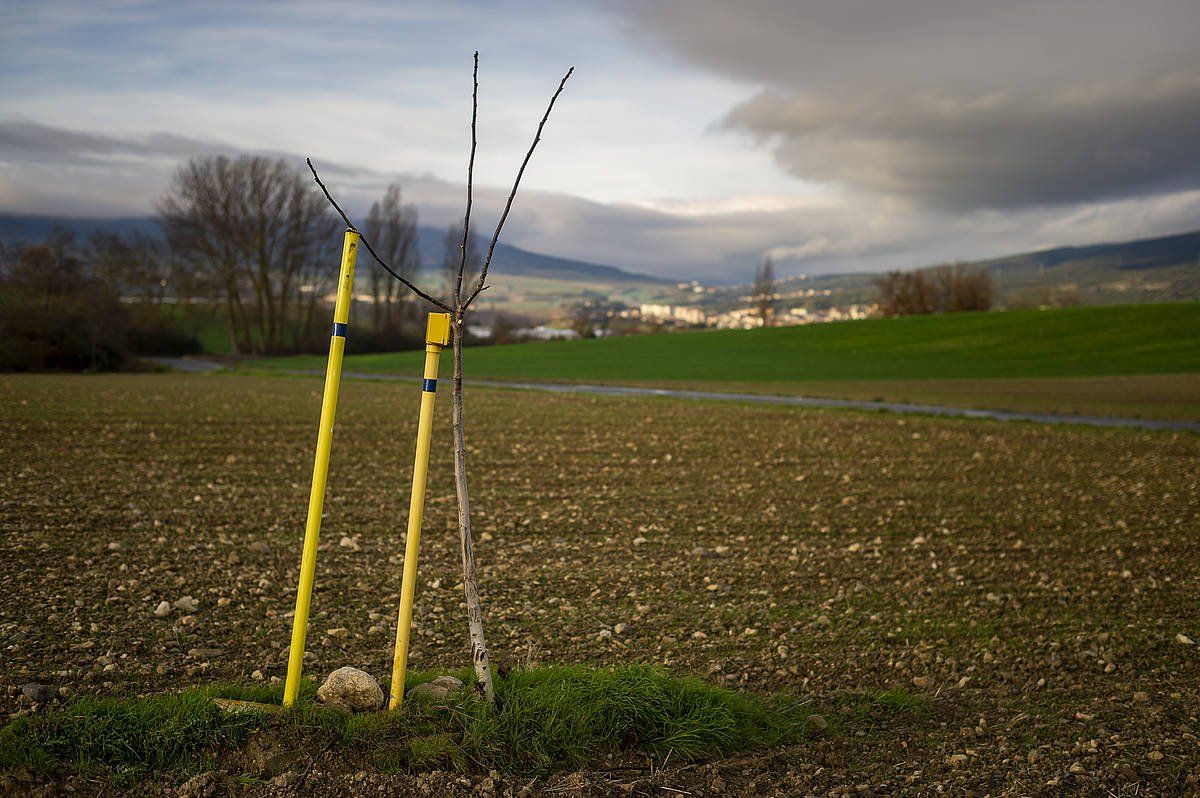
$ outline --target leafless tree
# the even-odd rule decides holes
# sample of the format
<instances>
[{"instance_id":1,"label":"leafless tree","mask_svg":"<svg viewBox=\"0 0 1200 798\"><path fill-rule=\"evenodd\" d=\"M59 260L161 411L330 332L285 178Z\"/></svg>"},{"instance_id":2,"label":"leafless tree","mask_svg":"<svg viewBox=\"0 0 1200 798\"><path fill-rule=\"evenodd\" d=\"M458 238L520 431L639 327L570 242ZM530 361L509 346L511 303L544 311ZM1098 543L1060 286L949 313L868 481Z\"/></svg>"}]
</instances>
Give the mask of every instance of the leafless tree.
<instances>
[{"instance_id":1,"label":"leafless tree","mask_svg":"<svg viewBox=\"0 0 1200 798\"><path fill-rule=\"evenodd\" d=\"M172 252L203 275L225 297L234 352L274 352L300 346L313 328L317 307L332 282L324 266L334 248L330 244L338 223L321 201L307 190L303 177L283 163L256 156L194 158L176 172L168 192L158 205Z\"/></svg>"},{"instance_id":2,"label":"leafless tree","mask_svg":"<svg viewBox=\"0 0 1200 798\"><path fill-rule=\"evenodd\" d=\"M952 265L937 266L929 270L938 290L938 309L947 312L977 311L990 309L992 304L994 289L992 278L985 268L975 268L964 262L958 262Z\"/></svg>"},{"instance_id":3,"label":"leafless tree","mask_svg":"<svg viewBox=\"0 0 1200 798\"><path fill-rule=\"evenodd\" d=\"M105 282L119 295L137 296L146 305L162 303L172 276L169 261L161 242L141 232L135 232L127 236L97 231L89 240L83 258L89 263L93 276Z\"/></svg>"},{"instance_id":4,"label":"leafless tree","mask_svg":"<svg viewBox=\"0 0 1200 798\"><path fill-rule=\"evenodd\" d=\"M776 301L774 279L774 268L772 259L768 256L756 271L753 287L753 296L754 306L763 327L771 326L774 318Z\"/></svg>"},{"instance_id":5,"label":"leafless tree","mask_svg":"<svg viewBox=\"0 0 1200 798\"><path fill-rule=\"evenodd\" d=\"M986 270L973 268L964 263L910 271L891 271L874 280L880 312L886 316L896 316L946 312L986 310L991 307L994 292L992 279Z\"/></svg>"},{"instance_id":6,"label":"leafless tree","mask_svg":"<svg viewBox=\"0 0 1200 798\"><path fill-rule=\"evenodd\" d=\"M381 255L402 274L410 277L419 265L418 233L418 214L415 206L402 203L400 186L393 184L388 187L382 199L371 205L364 233L373 241ZM395 329L403 315L402 306L406 295L398 282L386 279L377 269L369 272L370 288L373 302L372 315L373 328L376 332Z\"/></svg>"},{"instance_id":7,"label":"leafless tree","mask_svg":"<svg viewBox=\"0 0 1200 798\"><path fill-rule=\"evenodd\" d=\"M470 256L471 216L473 201L473 173L477 142L478 82L478 52L474 53L471 128L471 143L466 180L466 205L459 243L459 259L453 287L446 302L418 288L411 280L384 261L366 236L361 239L363 245L381 267L419 297L451 315L453 336L453 362L452 414L454 449L454 465L464 589L468 612L468 622L473 664L479 691L489 703L494 703L494 686L484 631L471 529L462 392L462 352L468 312L473 302L489 287L488 274L495 248L516 196L524 172L536 148L555 103L573 72L573 66L562 78L539 123L533 140L519 168L473 285L464 290L464 280ZM350 229L357 229L332 196L309 159L309 168L325 196Z\"/></svg>"}]
</instances>

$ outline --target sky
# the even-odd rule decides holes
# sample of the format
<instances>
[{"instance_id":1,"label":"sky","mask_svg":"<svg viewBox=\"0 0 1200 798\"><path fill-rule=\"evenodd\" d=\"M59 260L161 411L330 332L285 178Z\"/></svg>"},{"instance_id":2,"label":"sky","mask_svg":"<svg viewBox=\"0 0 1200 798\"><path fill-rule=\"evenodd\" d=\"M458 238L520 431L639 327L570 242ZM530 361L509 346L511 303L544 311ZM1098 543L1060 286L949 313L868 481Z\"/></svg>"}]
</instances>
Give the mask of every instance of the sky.
<instances>
[{"instance_id":1,"label":"sky","mask_svg":"<svg viewBox=\"0 0 1200 798\"><path fill-rule=\"evenodd\" d=\"M19 2L0 0L0 213L106 216L152 214L179 164L192 157L248 152L282 158L299 169L310 155L351 213L360 215L394 181L428 224L445 226L461 213L468 150L472 51L480 51L479 151L476 172L479 229L489 231L552 91L570 65L575 68L524 178L504 240L527 249L681 279L745 280L764 257L774 257L780 274L872 271L991 256L1045 247L1151 236L1200 228L1200 4L1192 0L933 0L529 2Z\"/></svg>"}]
</instances>

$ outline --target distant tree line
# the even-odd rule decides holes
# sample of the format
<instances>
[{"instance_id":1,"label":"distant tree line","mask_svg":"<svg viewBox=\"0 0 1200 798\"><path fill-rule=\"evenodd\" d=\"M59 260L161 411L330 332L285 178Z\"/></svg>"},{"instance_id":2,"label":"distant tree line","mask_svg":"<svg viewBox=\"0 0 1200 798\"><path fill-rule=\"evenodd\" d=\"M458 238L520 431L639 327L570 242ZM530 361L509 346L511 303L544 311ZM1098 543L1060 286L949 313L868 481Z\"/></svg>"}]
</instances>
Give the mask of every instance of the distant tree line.
<instances>
[{"instance_id":1,"label":"distant tree line","mask_svg":"<svg viewBox=\"0 0 1200 798\"><path fill-rule=\"evenodd\" d=\"M69 233L56 233L44 242L0 249L0 370L112 370L131 366L130 351L151 355L196 354L201 346L182 315L170 316L163 310L167 287L174 280L175 266L164 246L151 237L137 234L123 237L98 232L82 245Z\"/></svg>"},{"instance_id":2,"label":"distant tree line","mask_svg":"<svg viewBox=\"0 0 1200 798\"><path fill-rule=\"evenodd\" d=\"M98 233L82 244L63 232L44 242L0 251L0 370L124 368L135 362L130 354L187 354L200 352L199 329L203 322L223 321L232 354L274 354L319 350L328 340L326 301L335 286L343 225L304 175L281 161L255 156L194 158L178 170L158 206L162 235ZM395 349L420 343L420 308L392 281L363 263L359 271L370 293L371 311L355 318L354 351ZM414 273L420 264L416 207L403 203L399 187L392 185L370 209L364 231L384 259L403 273Z\"/></svg>"},{"instance_id":3,"label":"distant tree line","mask_svg":"<svg viewBox=\"0 0 1200 798\"><path fill-rule=\"evenodd\" d=\"M910 271L890 271L874 280L879 311L883 316L901 316L933 313L989 310L992 305L995 291L992 278L985 269L960 262L952 265L945 265Z\"/></svg>"}]
</instances>

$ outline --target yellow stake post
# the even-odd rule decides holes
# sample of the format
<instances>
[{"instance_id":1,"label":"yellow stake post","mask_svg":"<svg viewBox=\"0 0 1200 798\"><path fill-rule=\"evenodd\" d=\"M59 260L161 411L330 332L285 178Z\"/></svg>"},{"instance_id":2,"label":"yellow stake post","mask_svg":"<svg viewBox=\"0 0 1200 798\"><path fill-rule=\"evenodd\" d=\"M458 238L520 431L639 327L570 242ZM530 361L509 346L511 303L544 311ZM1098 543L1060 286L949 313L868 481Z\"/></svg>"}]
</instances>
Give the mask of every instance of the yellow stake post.
<instances>
[{"instance_id":1,"label":"yellow stake post","mask_svg":"<svg viewBox=\"0 0 1200 798\"><path fill-rule=\"evenodd\" d=\"M345 235L329 352L305 534L283 702L283 706L292 706L298 697L305 648L308 619L315 572L317 552L343 358L359 237L356 231L347 228Z\"/></svg>"},{"instance_id":2,"label":"yellow stake post","mask_svg":"<svg viewBox=\"0 0 1200 798\"><path fill-rule=\"evenodd\" d=\"M402 587L390 691L389 710L396 710L403 700L417 571L418 555L424 504L440 352L449 343L450 327L450 313L430 313L427 326L425 360L411 497L407 528Z\"/></svg>"}]
</instances>

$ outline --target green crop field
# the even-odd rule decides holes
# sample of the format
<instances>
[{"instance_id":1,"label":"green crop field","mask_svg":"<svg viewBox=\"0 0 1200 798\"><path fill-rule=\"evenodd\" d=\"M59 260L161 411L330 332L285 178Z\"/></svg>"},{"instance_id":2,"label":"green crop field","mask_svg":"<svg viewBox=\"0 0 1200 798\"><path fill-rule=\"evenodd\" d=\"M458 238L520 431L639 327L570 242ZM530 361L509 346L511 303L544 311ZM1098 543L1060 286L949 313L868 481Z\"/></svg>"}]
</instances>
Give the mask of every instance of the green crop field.
<instances>
[{"instance_id":1,"label":"green crop field","mask_svg":"<svg viewBox=\"0 0 1200 798\"><path fill-rule=\"evenodd\" d=\"M967 406L1173 418L1200 418L1200 311L1200 302L936 315L742 331L706 331L661 335L474 348L465 354L467 374L475 378L654 384L951 404ZM419 374L423 357L422 351L347 356L346 369L352 372ZM324 368L323 355L255 360L250 368L313 370Z\"/></svg>"},{"instance_id":2,"label":"green crop field","mask_svg":"<svg viewBox=\"0 0 1200 798\"><path fill-rule=\"evenodd\" d=\"M475 349L469 353L471 374L481 377L616 381L677 380L714 382L969 378L1109 375L1200 372L1200 303L1005 311L993 313L935 315L741 331L704 331L665 335L500 346ZM419 373L424 353L412 352L348 356L345 366L352 371ZM323 356L260 360L256 365L284 368L313 368L323 366Z\"/></svg>"}]
</instances>

